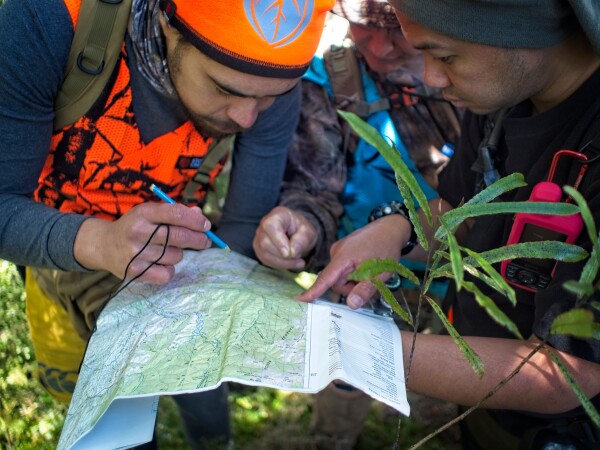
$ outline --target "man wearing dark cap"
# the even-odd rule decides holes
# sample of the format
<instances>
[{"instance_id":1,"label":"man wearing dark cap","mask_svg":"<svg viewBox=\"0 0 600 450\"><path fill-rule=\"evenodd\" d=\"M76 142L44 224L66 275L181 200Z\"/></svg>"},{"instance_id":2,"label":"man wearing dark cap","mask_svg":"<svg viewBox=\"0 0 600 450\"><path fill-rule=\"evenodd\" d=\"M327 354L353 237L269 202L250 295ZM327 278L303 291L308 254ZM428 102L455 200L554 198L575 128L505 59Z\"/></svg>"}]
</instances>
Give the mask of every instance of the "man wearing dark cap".
<instances>
[{"instance_id":1,"label":"man wearing dark cap","mask_svg":"<svg viewBox=\"0 0 600 450\"><path fill-rule=\"evenodd\" d=\"M551 180L560 185L575 185L590 206L595 223L600 223L600 165L597 157L600 152L600 4L594 0L470 1L392 0L406 39L424 54L426 83L442 90L444 98L469 111L464 118L460 143L451 161L440 176L440 199L429 203L434 216L460 205L500 177L520 171L528 185L501 196L503 201L527 201L535 185L547 179L554 156L563 148L583 154L589 161L587 173L577 182L581 166L571 157L559 158ZM516 368L535 346L545 340L566 366L593 405L600 406L600 341L549 333L554 318L576 306L576 298L561 286L567 281L579 279L584 263L558 263L547 284L531 286L526 276L516 281L517 304L513 307L505 297L475 280L476 285L515 323L525 340L514 339L514 335L491 319L468 292L451 289L445 299L453 314L454 325L485 363L485 375L479 380L449 336L418 335L407 388L468 407L477 403ZM516 376L463 422L465 449L600 449L600 428L592 422L544 348L527 361ZM362 307L375 290L370 283L349 283L345 276L367 258L399 258L402 249L408 250L412 227L402 214L385 214L332 247L332 261L301 299L311 301L331 287L347 295L348 305ZM479 252L507 245L514 218L506 214L469 219L456 234L460 244ZM592 244L585 230L575 242L591 253ZM404 356L410 355L411 336L403 332ZM598 324L600 313L587 302L580 306L592 312ZM426 256L418 245L407 255L414 258ZM496 134L495 150L484 146ZM590 298L598 302L597 291Z\"/></svg>"},{"instance_id":2,"label":"man wearing dark cap","mask_svg":"<svg viewBox=\"0 0 600 450\"><path fill-rule=\"evenodd\" d=\"M80 0L6 0L0 10L0 191L0 257L28 268L26 278L27 312L42 384L59 400L70 401L86 344L94 327L96 316L120 280L134 278L160 284L170 281L185 248L203 250L212 244L204 233L211 225L200 208L161 203L149 189L153 183L179 203L184 198L200 206L224 163L226 152L215 158L212 144L235 134L231 183L218 234L233 250L252 256L252 237L261 218L276 204L287 151L299 113L299 77L305 72L318 45L327 11L334 5L332 0L283 1L272 7L267 2L186 0L133 0L125 11L129 20L124 37L117 35L117 63L108 73L106 86L89 108L66 124L57 122L65 68L79 69L89 75L101 75L105 64L89 65L99 47L95 39L72 63L69 54L76 26L96 11L106 11L121 2L88 2L85 11ZM203 448L202 439L229 439L227 404L223 388L203 395L177 396L194 448ZM94 22L89 31L102 28Z\"/></svg>"}]
</instances>

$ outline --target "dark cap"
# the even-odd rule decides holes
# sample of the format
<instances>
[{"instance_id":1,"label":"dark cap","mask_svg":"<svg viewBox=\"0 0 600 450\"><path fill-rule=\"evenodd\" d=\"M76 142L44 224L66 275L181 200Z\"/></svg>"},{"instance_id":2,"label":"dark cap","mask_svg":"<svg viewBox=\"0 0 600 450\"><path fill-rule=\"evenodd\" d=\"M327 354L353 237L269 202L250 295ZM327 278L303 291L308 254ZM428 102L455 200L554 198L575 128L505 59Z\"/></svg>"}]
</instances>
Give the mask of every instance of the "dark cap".
<instances>
[{"instance_id":1,"label":"dark cap","mask_svg":"<svg viewBox=\"0 0 600 450\"><path fill-rule=\"evenodd\" d=\"M579 27L583 29L598 55L600 52L600 0L487 0L483 1L463 0L390 0L390 3L411 20L439 33L467 41L488 45L512 48L541 48L548 47L561 43L574 33Z\"/></svg>"}]
</instances>

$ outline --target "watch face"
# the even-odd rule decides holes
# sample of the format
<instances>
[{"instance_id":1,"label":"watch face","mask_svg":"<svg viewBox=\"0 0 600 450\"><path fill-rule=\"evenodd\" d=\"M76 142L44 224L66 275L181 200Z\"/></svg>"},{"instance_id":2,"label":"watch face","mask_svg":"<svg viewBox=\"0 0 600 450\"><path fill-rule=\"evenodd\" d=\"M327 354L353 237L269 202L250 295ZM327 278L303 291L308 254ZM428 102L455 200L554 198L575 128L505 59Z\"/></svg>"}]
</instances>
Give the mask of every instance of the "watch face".
<instances>
[{"instance_id":1,"label":"watch face","mask_svg":"<svg viewBox=\"0 0 600 450\"><path fill-rule=\"evenodd\" d=\"M408 219L409 217L408 209L406 207L403 203L396 201L381 204L379 207L373 209L370 214L368 220L369 223L379 218L393 214L399 214Z\"/></svg>"}]
</instances>

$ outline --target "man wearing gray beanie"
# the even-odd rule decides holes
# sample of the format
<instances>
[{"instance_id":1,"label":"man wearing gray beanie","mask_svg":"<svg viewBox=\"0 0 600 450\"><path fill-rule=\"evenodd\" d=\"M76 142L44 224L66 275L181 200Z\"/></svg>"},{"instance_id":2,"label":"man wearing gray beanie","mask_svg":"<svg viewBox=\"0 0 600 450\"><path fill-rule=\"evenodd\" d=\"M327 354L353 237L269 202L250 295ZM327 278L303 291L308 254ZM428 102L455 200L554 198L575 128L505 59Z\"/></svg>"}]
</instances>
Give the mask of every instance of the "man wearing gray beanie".
<instances>
[{"instance_id":1,"label":"man wearing gray beanie","mask_svg":"<svg viewBox=\"0 0 600 450\"><path fill-rule=\"evenodd\" d=\"M451 161L440 176L439 193L442 198L429 203L435 218L472 198L481 190L501 177L522 172L527 185L504 194L498 201L528 201L537 184L550 179L559 186L572 185L587 201L597 228L600 216L600 0L391 0L407 40L424 54L426 83L441 90L445 99L469 110L463 120L461 140ZM550 349L559 356L596 410L600 407L600 338L585 338L549 333L554 318L576 306L593 314L595 326L600 322L600 310L590 304L599 301L598 280L594 280L596 291L583 302L562 287L567 280L579 280L586 260L575 263L520 259L501 272L516 292L516 307L507 298L470 275L464 274L516 325L524 339L515 339L515 335L492 319L466 289L451 289L444 301L456 328L480 357L485 367L485 374L480 380L449 336L418 335L407 385L408 389L468 407L476 404L513 372L534 347L545 341L547 345L532 356L509 382L462 422L464 448L471 450L600 449L600 428L590 418L548 354ZM414 249L410 222L400 213L379 207L378 218L332 247L331 262L301 299L310 302L331 287L347 296L348 305L361 308L375 292L372 283L352 283L345 277L364 260L371 258L401 258L401 253L425 260L427 255L418 244ZM462 246L481 252L510 244L538 240L564 240L566 231L559 235L552 215L535 229L534 237L511 232L515 218L507 214L476 217L465 222L455 235ZM575 243L591 253L593 245L585 229L578 235L574 233ZM402 331L405 368L411 351L412 335ZM587 171L583 176L582 165L576 158L588 158ZM574 153L557 153L566 148Z\"/></svg>"}]
</instances>

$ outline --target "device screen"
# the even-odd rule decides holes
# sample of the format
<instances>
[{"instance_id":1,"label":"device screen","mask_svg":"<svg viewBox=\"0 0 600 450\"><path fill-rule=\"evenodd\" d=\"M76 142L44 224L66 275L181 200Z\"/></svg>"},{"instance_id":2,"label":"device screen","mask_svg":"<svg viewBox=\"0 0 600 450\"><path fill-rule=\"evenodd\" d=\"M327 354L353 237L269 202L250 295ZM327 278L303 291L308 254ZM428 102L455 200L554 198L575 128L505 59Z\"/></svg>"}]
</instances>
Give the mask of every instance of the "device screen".
<instances>
[{"instance_id":1,"label":"device screen","mask_svg":"<svg viewBox=\"0 0 600 450\"><path fill-rule=\"evenodd\" d=\"M564 234L551 229L545 228L528 223L524 225L520 241L522 243L526 242L549 241L556 241L565 242L568 236ZM551 271L553 268L556 261L553 259L527 258L521 258L517 260L521 263L545 272Z\"/></svg>"}]
</instances>

